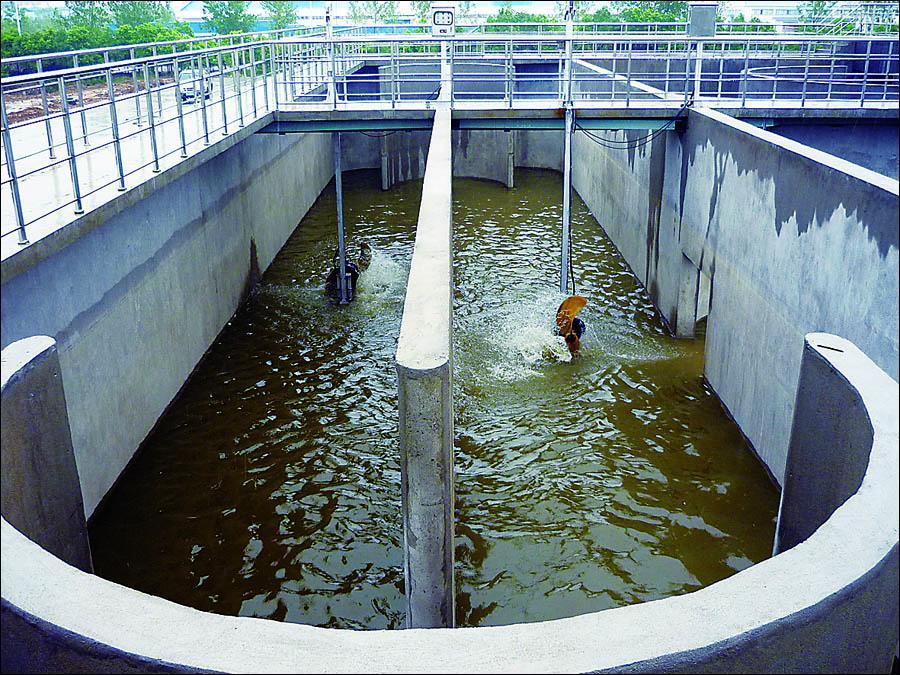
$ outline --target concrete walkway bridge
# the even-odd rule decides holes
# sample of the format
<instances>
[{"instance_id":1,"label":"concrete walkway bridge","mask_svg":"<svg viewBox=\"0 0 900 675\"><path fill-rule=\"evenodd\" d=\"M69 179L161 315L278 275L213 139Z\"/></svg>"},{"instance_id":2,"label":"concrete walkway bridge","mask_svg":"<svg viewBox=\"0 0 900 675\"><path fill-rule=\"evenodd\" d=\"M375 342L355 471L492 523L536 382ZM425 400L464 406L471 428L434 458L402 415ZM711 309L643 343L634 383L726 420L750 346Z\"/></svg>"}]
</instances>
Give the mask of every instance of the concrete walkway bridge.
<instances>
[{"instance_id":1,"label":"concrete walkway bridge","mask_svg":"<svg viewBox=\"0 0 900 675\"><path fill-rule=\"evenodd\" d=\"M874 31L879 26L867 26L867 34L820 35L801 25L791 34L761 34L757 24L722 25L714 37L689 37L683 24L571 24L514 25L497 24L472 28L446 40L395 27L292 31L221 37L215 45L196 40L5 59L2 86L3 177L0 186L2 259L153 178L158 174L213 147L221 149L256 131L338 131L337 120L354 120L346 129L398 130L402 119L428 118L439 99L452 107L454 124L463 128L563 128L567 108L588 129L653 129L672 123L689 106L712 107L763 126L781 118L855 120L896 116L898 96L898 34Z\"/></svg>"}]
</instances>

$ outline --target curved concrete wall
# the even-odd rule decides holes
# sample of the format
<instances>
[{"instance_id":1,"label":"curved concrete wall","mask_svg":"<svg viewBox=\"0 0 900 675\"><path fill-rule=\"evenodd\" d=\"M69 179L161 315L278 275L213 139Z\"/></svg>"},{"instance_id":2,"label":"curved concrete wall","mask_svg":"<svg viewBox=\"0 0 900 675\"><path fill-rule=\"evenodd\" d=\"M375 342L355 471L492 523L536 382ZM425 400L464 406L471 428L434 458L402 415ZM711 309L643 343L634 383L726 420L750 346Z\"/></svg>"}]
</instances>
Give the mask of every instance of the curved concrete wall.
<instances>
[{"instance_id":1,"label":"curved concrete wall","mask_svg":"<svg viewBox=\"0 0 900 675\"><path fill-rule=\"evenodd\" d=\"M200 612L105 581L72 567L40 548L3 519L2 526L2 667L4 671L160 672L205 670L239 672L420 672L599 671L636 672L888 672L898 628L898 536L899 530L898 385L854 345L833 335L811 334L805 340L797 408L810 414L795 423L788 463L792 470L829 471L834 461L865 467L858 487L843 501L850 483L839 481L819 497L836 508L808 539L766 561L695 593L556 621L478 629L441 629L394 631L345 631ZM818 454L809 452L823 417L854 431L857 440L845 448L837 439ZM800 482L794 494L802 508L782 504L781 518L792 529L814 526L821 514L810 514L801 504L813 496ZM822 399L822 391L836 391L839 395Z\"/></svg>"}]
</instances>

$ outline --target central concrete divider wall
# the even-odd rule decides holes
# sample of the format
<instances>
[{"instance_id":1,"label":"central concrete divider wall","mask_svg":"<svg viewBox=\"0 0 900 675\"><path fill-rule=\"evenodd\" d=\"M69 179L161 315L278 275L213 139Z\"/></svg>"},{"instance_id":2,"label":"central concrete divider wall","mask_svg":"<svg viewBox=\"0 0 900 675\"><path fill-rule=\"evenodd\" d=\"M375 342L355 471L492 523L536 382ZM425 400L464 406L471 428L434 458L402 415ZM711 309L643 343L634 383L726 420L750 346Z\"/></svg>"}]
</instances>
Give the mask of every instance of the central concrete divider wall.
<instances>
[{"instance_id":1,"label":"central concrete divider wall","mask_svg":"<svg viewBox=\"0 0 900 675\"><path fill-rule=\"evenodd\" d=\"M396 356L398 378L405 586L407 602L407 627L412 628L454 627L454 430L452 391L452 176L450 110L447 106L436 111L423 186L415 244L409 275Z\"/></svg>"},{"instance_id":2,"label":"central concrete divider wall","mask_svg":"<svg viewBox=\"0 0 900 675\"><path fill-rule=\"evenodd\" d=\"M710 110L691 109L685 133L665 132L631 149L611 149L597 144L578 131L573 152L573 184L652 297L659 310L677 334L691 335L695 319L705 312L698 304L701 271L711 282L705 372L709 382L779 483L783 477L804 333L823 330L848 337L895 379L898 371L898 181ZM648 132L614 132L604 138L637 142Z\"/></svg>"},{"instance_id":3,"label":"central concrete divider wall","mask_svg":"<svg viewBox=\"0 0 900 675\"><path fill-rule=\"evenodd\" d=\"M58 342L60 366L66 381L66 399L86 514L90 516L254 283L265 270L334 173L329 135L249 135L230 137L122 196L131 203L111 214L103 207L66 227L55 240L38 241L3 263L2 346L31 335L49 335Z\"/></svg>"}]
</instances>

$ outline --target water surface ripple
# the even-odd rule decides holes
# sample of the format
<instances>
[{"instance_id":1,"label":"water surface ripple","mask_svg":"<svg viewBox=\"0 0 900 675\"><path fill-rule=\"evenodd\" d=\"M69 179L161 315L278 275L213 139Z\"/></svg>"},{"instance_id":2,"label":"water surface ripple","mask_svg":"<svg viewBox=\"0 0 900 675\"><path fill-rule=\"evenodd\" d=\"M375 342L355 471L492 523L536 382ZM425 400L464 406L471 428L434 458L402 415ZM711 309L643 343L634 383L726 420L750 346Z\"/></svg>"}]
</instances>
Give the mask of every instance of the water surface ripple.
<instances>
[{"instance_id":1,"label":"water surface ripple","mask_svg":"<svg viewBox=\"0 0 900 675\"><path fill-rule=\"evenodd\" d=\"M553 172L517 170L517 189L475 180L454 180L457 527L457 608L459 625L487 625L561 617L695 590L769 556L778 495L702 379L703 342L669 339L643 291L579 199L573 201L577 290L589 298L584 356L570 363L561 340L552 336L558 240L560 177ZM374 260L351 307L335 308L325 300L322 286L336 242L333 189L320 197L266 274L258 293L230 321L91 523L92 550L98 575L203 610L335 627L402 628L404 617L396 393L394 355L421 191L420 180L381 192L374 171L345 174L345 208L352 251L361 236L374 244Z\"/></svg>"}]
</instances>

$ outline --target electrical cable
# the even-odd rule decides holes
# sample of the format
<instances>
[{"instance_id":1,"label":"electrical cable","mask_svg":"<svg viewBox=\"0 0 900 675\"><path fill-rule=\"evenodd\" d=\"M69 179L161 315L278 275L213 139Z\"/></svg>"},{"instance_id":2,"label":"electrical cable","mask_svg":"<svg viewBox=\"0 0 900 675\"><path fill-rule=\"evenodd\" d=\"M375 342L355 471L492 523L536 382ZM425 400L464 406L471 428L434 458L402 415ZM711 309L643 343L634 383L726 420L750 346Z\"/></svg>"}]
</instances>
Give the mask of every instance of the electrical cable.
<instances>
[{"instance_id":1,"label":"electrical cable","mask_svg":"<svg viewBox=\"0 0 900 675\"><path fill-rule=\"evenodd\" d=\"M394 130L385 132L377 133L372 133L360 130L359 133L369 137L376 138L382 138L393 135L400 130Z\"/></svg>"},{"instance_id":2,"label":"electrical cable","mask_svg":"<svg viewBox=\"0 0 900 675\"><path fill-rule=\"evenodd\" d=\"M693 95L678 110L674 117L670 118L665 124L645 136L635 139L620 140L604 138L595 134L578 124L576 118L574 129L583 132L587 138L597 144L610 149L625 150L636 149L649 143L666 131L668 131L681 116L693 104ZM572 249L573 244L571 220L569 226L568 251L568 259L569 275L572 285L572 294L577 295Z\"/></svg>"}]
</instances>

